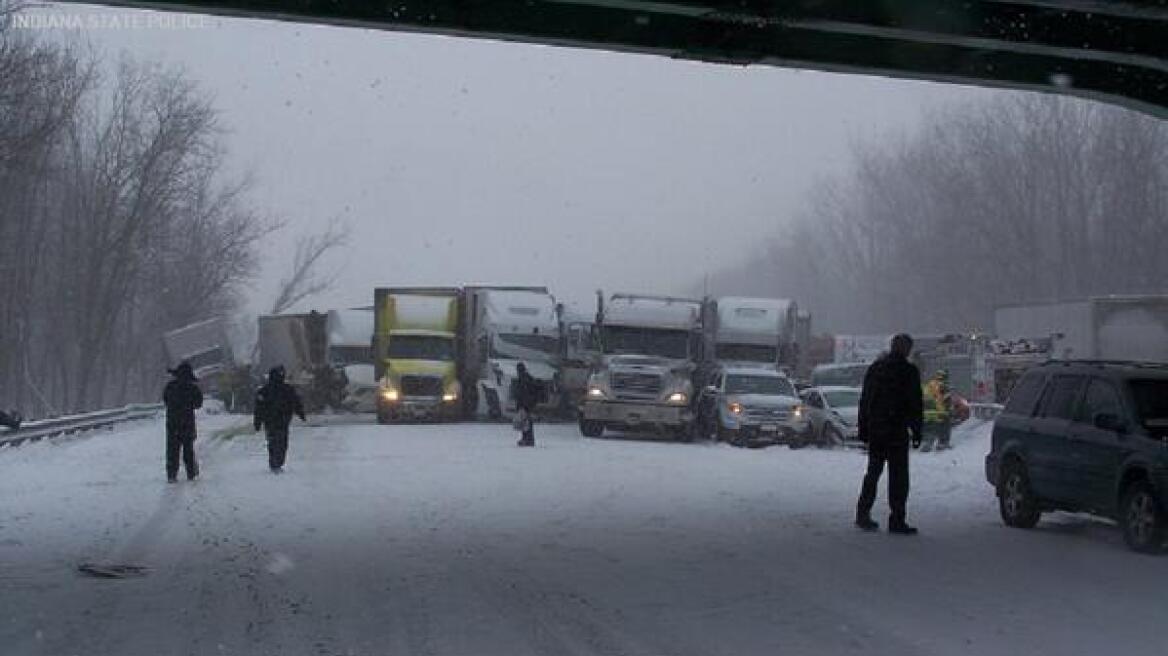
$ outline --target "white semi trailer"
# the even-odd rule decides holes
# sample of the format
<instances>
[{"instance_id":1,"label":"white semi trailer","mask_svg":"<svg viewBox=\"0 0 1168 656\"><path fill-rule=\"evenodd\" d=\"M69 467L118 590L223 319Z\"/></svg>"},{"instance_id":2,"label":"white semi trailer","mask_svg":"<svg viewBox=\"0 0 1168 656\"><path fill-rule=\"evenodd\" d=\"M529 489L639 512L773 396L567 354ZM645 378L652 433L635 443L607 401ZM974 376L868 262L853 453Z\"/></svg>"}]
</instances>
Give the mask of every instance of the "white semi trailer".
<instances>
[{"instance_id":1,"label":"white semi trailer","mask_svg":"<svg viewBox=\"0 0 1168 656\"><path fill-rule=\"evenodd\" d=\"M1168 362L1168 296L1160 295L1140 296L1110 296L1062 302L1005 306L995 310L995 333L998 338L1008 340L1050 338L1050 357L1057 359L1094 359Z\"/></svg>"}]
</instances>

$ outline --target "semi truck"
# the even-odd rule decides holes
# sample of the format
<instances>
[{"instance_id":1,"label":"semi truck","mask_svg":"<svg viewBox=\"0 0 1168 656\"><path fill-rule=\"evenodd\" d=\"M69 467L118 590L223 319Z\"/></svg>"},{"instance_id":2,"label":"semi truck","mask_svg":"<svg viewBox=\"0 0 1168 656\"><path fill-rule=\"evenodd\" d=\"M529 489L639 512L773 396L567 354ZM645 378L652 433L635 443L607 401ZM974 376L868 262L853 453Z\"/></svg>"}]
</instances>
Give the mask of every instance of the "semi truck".
<instances>
[{"instance_id":1,"label":"semi truck","mask_svg":"<svg viewBox=\"0 0 1168 656\"><path fill-rule=\"evenodd\" d=\"M708 350L720 365L764 365L773 366L793 374L798 364L797 334L799 326L798 310L794 302L785 299L732 297L722 297L704 302L704 324Z\"/></svg>"},{"instance_id":2,"label":"semi truck","mask_svg":"<svg viewBox=\"0 0 1168 656\"><path fill-rule=\"evenodd\" d=\"M463 417L462 372L459 365L463 339L464 294L458 287L426 287L375 288L373 346L374 376L378 383L377 417L380 424L403 420L448 420Z\"/></svg>"},{"instance_id":3,"label":"semi truck","mask_svg":"<svg viewBox=\"0 0 1168 656\"><path fill-rule=\"evenodd\" d=\"M998 307L995 311L995 333L998 338L1008 340L1050 338L1050 356L1055 359L1096 359L1168 362L1168 296L1162 295L1099 296L1090 299Z\"/></svg>"},{"instance_id":4,"label":"semi truck","mask_svg":"<svg viewBox=\"0 0 1168 656\"><path fill-rule=\"evenodd\" d=\"M223 372L233 364L233 358L227 335L225 324L222 318L213 318L192 324L164 333L163 342L169 366L173 368L183 361L189 362L200 379L213 377Z\"/></svg>"},{"instance_id":5,"label":"semi truck","mask_svg":"<svg viewBox=\"0 0 1168 656\"><path fill-rule=\"evenodd\" d=\"M464 289L463 323L466 327L461 355L462 387L466 392L468 409L475 417L497 419L513 415L516 410L514 391L518 364L523 362L528 371L547 391L545 410L559 408L560 327L555 299L545 287L508 287L468 286Z\"/></svg>"},{"instance_id":6,"label":"semi truck","mask_svg":"<svg viewBox=\"0 0 1168 656\"><path fill-rule=\"evenodd\" d=\"M330 365L344 374L344 387L340 401L340 407L353 412L375 412L378 388L374 373L372 349L372 339L374 331L374 314L372 306L342 310L329 310L327 317L327 359Z\"/></svg>"},{"instance_id":7,"label":"semi truck","mask_svg":"<svg viewBox=\"0 0 1168 656\"><path fill-rule=\"evenodd\" d=\"M344 389L342 376L330 362L328 315L314 310L310 312L260 316L258 322L258 354L255 373L261 377L278 365L285 369L287 382L299 392L308 411L313 414L327 407L340 408Z\"/></svg>"},{"instance_id":8,"label":"semi truck","mask_svg":"<svg viewBox=\"0 0 1168 656\"><path fill-rule=\"evenodd\" d=\"M586 396L579 415L579 423L582 434L589 437L599 437L608 429L657 432L688 441L694 436L694 376L703 361L702 323L703 301L683 298L626 294L613 294L606 302L599 292L596 326L599 334L602 355L596 368L589 378Z\"/></svg>"}]
</instances>

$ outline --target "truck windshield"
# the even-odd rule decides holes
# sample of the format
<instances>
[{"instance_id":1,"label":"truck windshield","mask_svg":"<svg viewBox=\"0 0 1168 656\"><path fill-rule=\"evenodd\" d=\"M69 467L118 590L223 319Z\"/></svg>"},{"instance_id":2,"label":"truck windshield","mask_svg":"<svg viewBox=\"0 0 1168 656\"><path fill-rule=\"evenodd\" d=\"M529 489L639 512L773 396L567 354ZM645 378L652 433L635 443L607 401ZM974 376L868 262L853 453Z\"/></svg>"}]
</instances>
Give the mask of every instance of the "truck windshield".
<instances>
[{"instance_id":1,"label":"truck windshield","mask_svg":"<svg viewBox=\"0 0 1168 656\"><path fill-rule=\"evenodd\" d=\"M654 329L620 326L606 326L604 330L605 344L605 354L641 354L673 359L684 359L688 357L689 333L682 330Z\"/></svg>"},{"instance_id":2,"label":"truck windshield","mask_svg":"<svg viewBox=\"0 0 1168 656\"><path fill-rule=\"evenodd\" d=\"M1138 415L1142 424L1147 427L1161 429L1168 428L1168 379L1138 379L1130 382L1130 386L1135 402Z\"/></svg>"},{"instance_id":3,"label":"truck windshield","mask_svg":"<svg viewBox=\"0 0 1168 656\"><path fill-rule=\"evenodd\" d=\"M717 360L746 362L775 363L778 359L778 351L776 346L766 345L719 344L716 347L716 356Z\"/></svg>"},{"instance_id":4,"label":"truck windshield","mask_svg":"<svg viewBox=\"0 0 1168 656\"><path fill-rule=\"evenodd\" d=\"M392 335L389 341L387 354L389 358L398 359L408 359L454 361L454 355L453 340L448 337L424 335Z\"/></svg>"},{"instance_id":5,"label":"truck windshield","mask_svg":"<svg viewBox=\"0 0 1168 656\"><path fill-rule=\"evenodd\" d=\"M768 395L797 396L794 387L787 379L776 376L748 375L728 375L726 383L726 394L755 394Z\"/></svg>"},{"instance_id":6,"label":"truck windshield","mask_svg":"<svg viewBox=\"0 0 1168 656\"><path fill-rule=\"evenodd\" d=\"M510 346L537 351L550 355L557 355L559 348L559 341L557 337L551 335L537 334L500 334L496 336L499 343L504 346ZM498 352L494 345L492 345L492 355L496 357L510 355Z\"/></svg>"}]
</instances>

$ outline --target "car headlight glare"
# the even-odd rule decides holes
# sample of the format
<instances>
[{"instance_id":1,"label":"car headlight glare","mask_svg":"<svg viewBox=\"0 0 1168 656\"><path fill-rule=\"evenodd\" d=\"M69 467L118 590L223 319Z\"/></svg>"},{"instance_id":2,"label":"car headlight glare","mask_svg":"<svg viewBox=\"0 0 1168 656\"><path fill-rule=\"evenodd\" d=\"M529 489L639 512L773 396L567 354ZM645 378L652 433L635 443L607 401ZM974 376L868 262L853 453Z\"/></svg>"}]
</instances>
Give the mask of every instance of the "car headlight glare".
<instances>
[{"instance_id":1,"label":"car headlight glare","mask_svg":"<svg viewBox=\"0 0 1168 656\"><path fill-rule=\"evenodd\" d=\"M804 407L801 405L795 405L792 409L792 413L795 418L802 418L804 414Z\"/></svg>"},{"instance_id":2,"label":"car headlight glare","mask_svg":"<svg viewBox=\"0 0 1168 656\"><path fill-rule=\"evenodd\" d=\"M743 409L742 404L735 402L730 402L727 407L730 413L737 415L742 413Z\"/></svg>"},{"instance_id":3,"label":"car headlight glare","mask_svg":"<svg viewBox=\"0 0 1168 656\"><path fill-rule=\"evenodd\" d=\"M675 392L670 394L668 398L668 403L679 404L685 404L687 401L687 395L683 392Z\"/></svg>"},{"instance_id":4,"label":"car headlight glare","mask_svg":"<svg viewBox=\"0 0 1168 656\"><path fill-rule=\"evenodd\" d=\"M387 387L382 389L382 396L386 401L395 402L399 400L399 391L392 387Z\"/></svg>"},{"instance_id":5,"label":"car headlight glare","mask_svg":"<svg viewBox=\"0 0 1168 656\"><path fill-rule=\"evenodd\" d=\"M442 400L445 402L452 402L456 401L458 397L457 393L450 391L443 394Z\"/></svg>"},{"instance_id":6,"label":"car headlight glare","mask_svg":"<svg viewBox=\"0 0 1168 656\"><path fill-rule=\"evenodd\" d=\"M602 389L598 387L590 387L588 391L588 397L594 399L604 399L605 395Z\"/></svg>"}]
</instances>

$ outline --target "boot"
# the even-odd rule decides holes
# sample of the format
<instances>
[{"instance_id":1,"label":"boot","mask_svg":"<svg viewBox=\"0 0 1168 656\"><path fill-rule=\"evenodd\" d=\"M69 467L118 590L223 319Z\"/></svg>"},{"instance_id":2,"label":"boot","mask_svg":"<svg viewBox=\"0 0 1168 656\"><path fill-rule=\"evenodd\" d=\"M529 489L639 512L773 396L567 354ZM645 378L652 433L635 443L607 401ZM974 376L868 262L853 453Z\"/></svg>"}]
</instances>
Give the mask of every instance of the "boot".
<instances>
[{"instance_id":1,"label":"boot","mask_svg":"<svg viewBox=\"0 0 1168 656\"><path fill-rule=\"evenodd\" d=\"M872 532L879 530L879 524L869 516L856 516L855 525L862 530Z\"/></svg>"},{"instance_id":2,"label":"boot","mask_svg":"<svg viewBox=\"0 0 1168 656\"><path fill-rule=\"evenodd\" d=\"M890 534L896 534L909 536L918 534L918 529L909 525L903 521L898 522L890 522L889 528L888 530Z\"/></svg>"}]
</instances>

